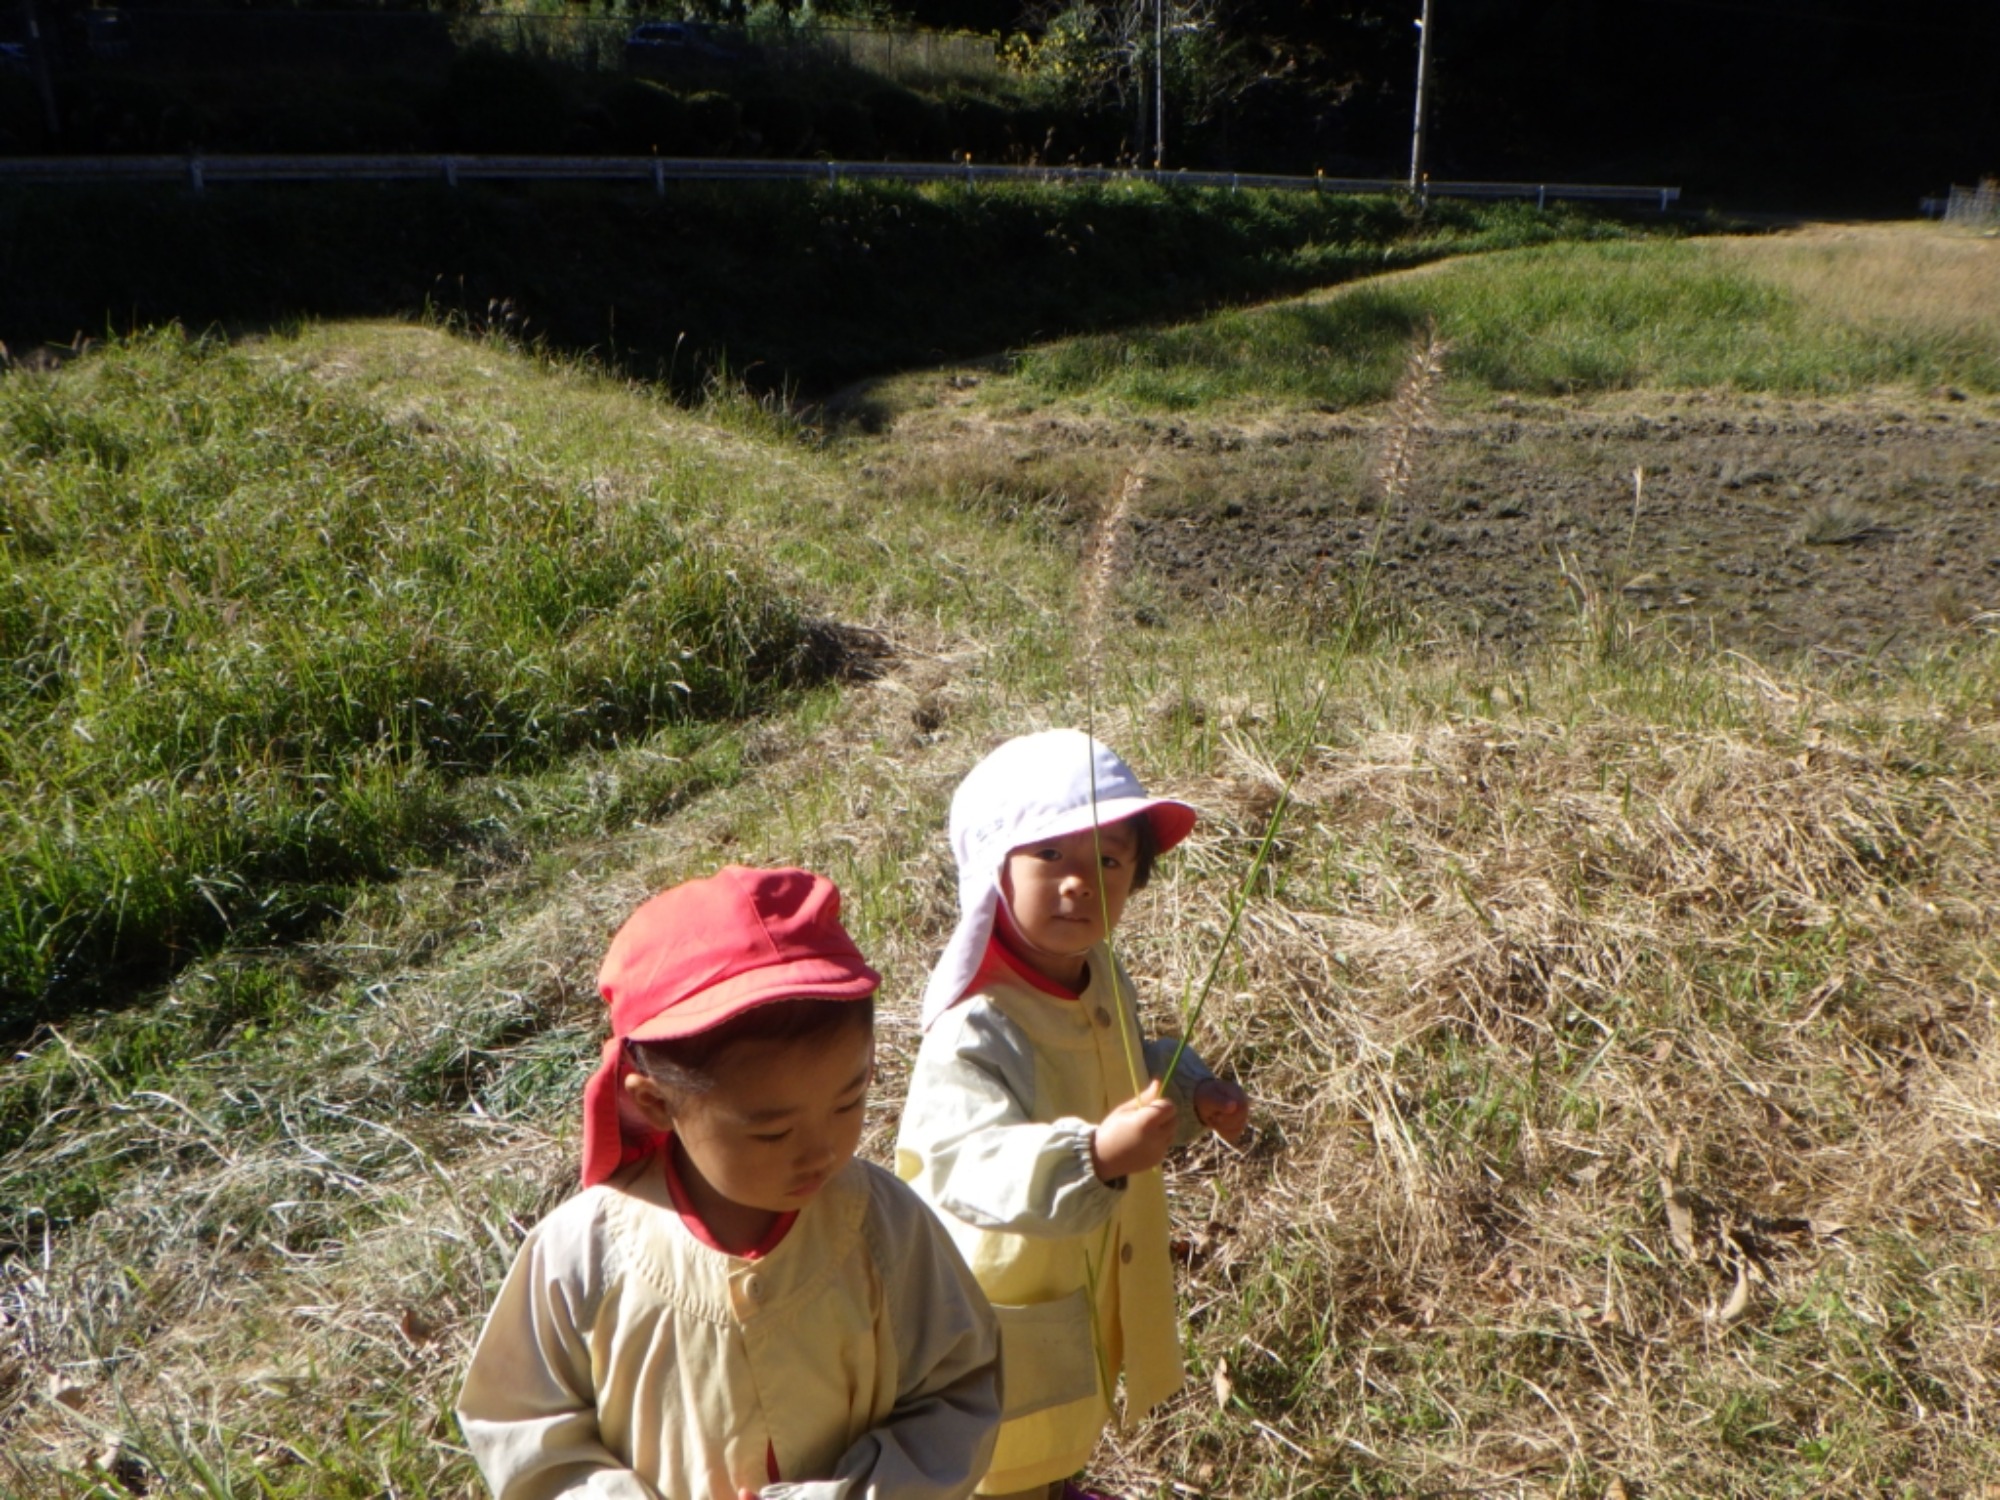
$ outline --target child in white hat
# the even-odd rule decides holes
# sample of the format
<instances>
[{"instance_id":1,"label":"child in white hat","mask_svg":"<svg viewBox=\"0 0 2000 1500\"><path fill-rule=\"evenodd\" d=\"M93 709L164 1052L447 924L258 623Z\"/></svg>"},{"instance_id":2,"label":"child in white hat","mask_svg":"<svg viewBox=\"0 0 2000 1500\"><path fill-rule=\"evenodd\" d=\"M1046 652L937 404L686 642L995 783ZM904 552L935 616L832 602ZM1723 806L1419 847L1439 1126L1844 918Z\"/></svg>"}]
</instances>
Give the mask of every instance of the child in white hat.
<instances>
[{"instance_id":1,"label":"child in white hat","mask_svg":"<svg viewBox=\"0 0 2000 1500\"><path fill-rule=\"evenodd\" d=\"M1169 1147L1207 1128L1234 1142L1247 1125L1248 1098L1185 1051L1172 1079L1160 1079L1177 1043L1142 1039L1131 985L1105 946L1130 894L1148 881L1154 859L1186 837L1198 815L1182 802L1149 797L1122 758L1078 730L1054 730L1009 740L970 771L952 800L949 835L959 872L961 918L927 985L921 1043L900 1128L896 1169L937 1212L1000 1316L1004 1423L979 1495L1027 1500L1085 1495L1070 1479L1091 1459L1123 1371L1125 1420L1135 1420L1180 1388L1182 1376L1164 1190L1157 1168Z\"/></svg>"}]
</instances>

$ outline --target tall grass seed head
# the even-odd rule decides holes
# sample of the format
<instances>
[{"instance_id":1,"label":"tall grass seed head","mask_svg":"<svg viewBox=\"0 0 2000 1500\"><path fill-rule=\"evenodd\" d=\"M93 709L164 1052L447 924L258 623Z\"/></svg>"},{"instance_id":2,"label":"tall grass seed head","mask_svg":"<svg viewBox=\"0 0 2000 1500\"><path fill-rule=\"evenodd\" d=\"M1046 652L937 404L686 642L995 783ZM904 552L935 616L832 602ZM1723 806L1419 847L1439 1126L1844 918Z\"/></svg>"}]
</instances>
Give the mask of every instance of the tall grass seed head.
<instances>
[{"instance_id":1,"label":"tall grass seed head","mask_svg":"<svg viewBox=\"0 0 2000 1500\"><path fill-rule=\"evenodd\" d=\"M1101 511L1089 541L1082 582L1081 597L1084 670L1093 680L1101 661L1105 619L1123 561L1123 552L1132 506L1146 486L1145 476L1136 469L1126 472L1115 499Z\"/></svg>"}]
</instances>

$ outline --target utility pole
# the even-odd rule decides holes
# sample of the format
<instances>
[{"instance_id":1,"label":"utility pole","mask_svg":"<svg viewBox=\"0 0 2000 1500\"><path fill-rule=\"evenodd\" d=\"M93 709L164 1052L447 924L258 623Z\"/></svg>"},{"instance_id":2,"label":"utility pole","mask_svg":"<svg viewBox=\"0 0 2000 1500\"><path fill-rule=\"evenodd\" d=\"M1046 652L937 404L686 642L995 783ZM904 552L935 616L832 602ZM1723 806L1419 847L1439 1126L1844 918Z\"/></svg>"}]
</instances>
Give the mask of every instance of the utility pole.
<instances>
[{"instance_id":1,"label":"utility pole","mask_svg":"<svg viewBox=\"0 0 2000 1500\"><path fill-rule=\"evenodd\" d=\"M23 9L29 48L43 105L48 132L52 138L60 133L60 117L55 96L49 50L49 39L44 35L38 16L35 0L23 0Z\"/></svg>"},{"instance_id":2,"label":"utility pole","mask_svg":"<svg viewBox=\"0 0 2000 1500\"><path fill-rule=\"evenodd\" d=\"M1142 53L1142 42L1135 38L1130 56L1136 108L1133 129L1134 148L1133 161L1135 168L1143 166L1148 150L1147 134L1149 125L1148 81Z\"/></svg>"},{"instance_id":3,"label":"utility pole","mask_svg":"<svg viewBox=\"0 0 2000 1500\"><path fill-rule=\"evenodd\" d=\"M1153 169L1157 172L1163 169L1164 157L1164 75L1163 66L1164 8L1165 0L1154 0L1155 29L1154 84L1154 103L1155 113L1153 143Z\"/></svg>"},{"instance_id":4,"label":"utility pole","mask_svg":"<svg viewBox=\"0 0 2000 1500\"><path fill-rule=\"evenodd\" d=\"M1415 22L1420 31L1409 189L1414 194L1423 191L1424 173L1423 159L1424 153L1426 117L1426 94L1431 38L1431 0L1422 0L1421 18Z\"/></svg>"}]
</instances>

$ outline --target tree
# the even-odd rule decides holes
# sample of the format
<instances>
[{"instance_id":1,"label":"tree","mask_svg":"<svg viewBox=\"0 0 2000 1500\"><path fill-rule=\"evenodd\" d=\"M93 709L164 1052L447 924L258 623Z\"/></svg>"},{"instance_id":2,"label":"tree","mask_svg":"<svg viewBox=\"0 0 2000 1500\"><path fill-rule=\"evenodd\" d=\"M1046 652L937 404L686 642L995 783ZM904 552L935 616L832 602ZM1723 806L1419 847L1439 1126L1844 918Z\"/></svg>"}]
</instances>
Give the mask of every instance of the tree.
<instances>
[{"instance_id":1,"label":"tree","mask_svg":"<svg viewBox=\"0 0 2000 1500\"><path fill-rule=\"evenodd\" d=\"M1157 122L1165 114L1179 130L1207 124L1261 73L1247 48L1227 31L1223 0L1047 0L1041 10L1023 17L1028 29L1008 44L1006 57L1048 91L1052 102L1073 110L1111 109L1131 122L1131 155L1147 165L1158 157ZM1165 86L1165 110L1154 94L1161 81Z\"/></svg>"}]
</instances>

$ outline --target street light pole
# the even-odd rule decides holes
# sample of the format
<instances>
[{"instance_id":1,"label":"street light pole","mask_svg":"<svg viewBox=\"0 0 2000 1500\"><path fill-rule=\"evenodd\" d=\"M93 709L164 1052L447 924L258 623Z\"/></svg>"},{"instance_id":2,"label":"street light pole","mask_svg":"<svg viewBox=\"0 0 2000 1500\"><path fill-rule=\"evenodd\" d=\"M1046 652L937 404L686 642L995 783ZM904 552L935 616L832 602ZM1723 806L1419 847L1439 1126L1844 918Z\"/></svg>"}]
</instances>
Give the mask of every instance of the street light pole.
<instances>
[{"instance_id":1,"label":"street light pole","mask_svg":"<svg viewBox=\"0 0 2000 1500\"><path fill-rule=\"evenodd\" d=\"M1409 189L1413 194L1421 191L1424 178L1423 162L1426 120L1426 95L1431 37L1431 0L1422 0L1421 16L1416 23L1420 31Z\"/></svg>"}]
</instances>

